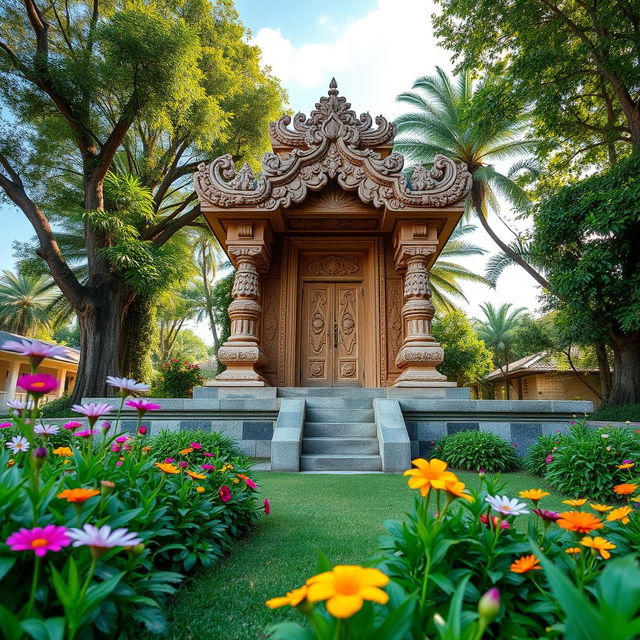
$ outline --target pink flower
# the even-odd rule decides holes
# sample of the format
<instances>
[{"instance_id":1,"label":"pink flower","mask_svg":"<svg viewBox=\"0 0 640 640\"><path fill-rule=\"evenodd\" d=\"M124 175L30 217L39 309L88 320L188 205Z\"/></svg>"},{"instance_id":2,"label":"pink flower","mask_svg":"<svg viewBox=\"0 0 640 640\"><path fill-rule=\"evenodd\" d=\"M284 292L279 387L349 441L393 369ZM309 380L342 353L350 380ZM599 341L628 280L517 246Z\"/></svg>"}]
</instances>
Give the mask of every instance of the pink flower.
<instances>
[{"instance_id":1,"label":"pink flower","mask_svg":"<svg viewBox=\"0 0 640 640\"><path fill-rule=\"evenodd\" d=\"M510 527L509 523L505 520L501 520L495 516L491 516L491 520L485 513L480 516L480 520L488 529L491 523L492 529L496 529L499 527L503 530L509 529Z\"/></svg>"},{"instance_id":2,"label":"pink flower","mask_svg":"<svg viewBox=\"0 0 640 640\"><path fill-rule=\"evenodd\" d=\"M205 457L215 457L215 454L207 452L202 452L202 454L201 455Z\"/></svg>"},{"instance_id":3,"label":"pink flower","mask_svg":"<svg viewBox=\"0 0 640 640\"><path fill-rule=\"evenodd\" d=\"M154 403L141 399L137 399L135 400L130 400L125 403L127 407L128 406L136 409L140 417L148 411L155 411L161 408L159 404Z\"/></svg>"},{"instance_id":4,"label":"pink flower","mask_svg":"<svg viewBox=\"0 0 640 640\"><path fill-rule=\"evenodd\" d=\"M33 341L22 340L18 341L10 341L6 342L2 345L2 349L15 352L25 356L29 357L33 370L37 368L44 358L63 358L67 356L67 349L61 346L46 344L36 340Z\"/></svg>"},{"instance_id":5,"label":"pink flower","mask_svg":"<svg viewBox=\"0 0 640 640\"><path fill-rule=\"evenodd\" d=\"M121 452L120 451L120 447L118 444L114 443L111 448L112 452L117 453Z\"/></svg>"},{"instance_id":6,"label":"pink flower","mask_svg":"<svg viewBox=\"0 0 640 640\"><path fill-rule=\"evenodd\" d=\"M532 513L534 513L544 520L550 522L555 522L560 518L560 514L556 512L547 510L539 509L532 509Z\"/></svg>"},{"instance_id":7,"label":"pink flower","mask_svg":"<svg viewBox=\"0 0 640 640\"><path fill-rule=\"evenodd\" d=\"M231 491L228 486L222 486L220 487L219 492L220 498L222 502L226 503L230 501L232 497Z\"/></svg>"},{"instance_id":8,"label":"pink flower","mask_svg":"<svg viewBox=\"0 0 640 640\"><path fill-rule=\"evenodd\" d=\"M123 462L124 461L119 460L117 462L116 460L115 466L119 467L122 466Z\"/></svg>"},{"instance_id":9,"label":"pink flower","mask_svg":"<svg viewBox=\"0 0 640 640\"><path fill-rule=\"evenodd\" d=\"M165 458L165 463L170 464L174 462L175 460L176 459L171 457L166 459Z\"/></svg>"},{"instance_id":10,"label":"pink flower","mask_svg":"<svg viewBox=\"0 0 640 640\"><path fill-rule=\"evenodd\" d=\"M128 437L129 436L122 435L124 436L118 436L115 440L115 442L121 444L127 441Z\"/></svg>"},{"instance_id":11,"label":"pink flower","mask_svg":"<svg viewBox=\"0 0 640 640\"><path fill-rule=\"evenodd\" d=\"M67 530L64 526L49 525L43 528L37 527L30 530L23 528L9 536L5 543L10 547L12 551L24 551L29 550L34 552L36 556L42 557L49 551L59 551L72 542L67 535Z\"/></svg>"},{"instance_id":12,"label":"pink flower","mask_svg":"<svg viewBox=\"0 0 640 640\"><path fill-rule=\"evenodd\" d=\"M34 408L33 400L23 401L17 400L13 400L6 403L8 407L14 410L14 415L21 416L24 410L30 411Z\"/></svg>"},{"instance_id":13,"label":"pink flower","mask_svg":"<svg viewBox=\"0 0 640 640\"><path fill-rule=\"evenodd\" d=\"M243 478L247 486L253 489L257 489L258 487L258 485L250 478L247 477Z\"/></svg>"},{"instance_id":14,"label":"pink flower","mask_svg":"<svg viewBox=\"0 0 640 640\"><path fill-rule=\"evenodd\" d=\"M111 422L107 421L103 421L102 425L101 426L103 432L106 433L110 430L111 426Z\"/></svg>"},{"instance_id":15,"label":"pink flower","mask_svg":"<svg viewBox=\"0 0 640 640\"><path fill-rule=\"evenodd\" d=\"M271 511L270 502L268 498L265 498L264 503L264 507L265 515L269 515Z\"/></svg>"},{"instance_id":16,"label":"pink flower","mask_svg":"<svg viewBox=\"0 0 640 640\"><path fill-rule=\"evenodd\" d=\"M65 423L62 427L65 429L73 431L83 426L80 422L74 421L70 421L72 422Z\"/></svg>"},{"instance_id":17,"label":"pink flower","mask_svg":"<svg viewBox=\"0 0 640 640\"><path fill-rule=\"evenodd\" d=\"M552 462L554 458L553 457L552 455L548 455L545 460L545 463L548 464Z\"/></svg>"},{"instance_id":18,"label":"pink flower","mask_svg":"<svg viewBox=\"0 0 640 640\"><path fill-rule=\"evenodd\" d=\"M179 461L177 465L180 468L188 468L188 462L186 461Z\"/></svg>"},{"instance_id":19,"label":"pink flower","mask_svg":"<svg viewBox=\"0 0 640 640\"><path fill-rule=\"evenodd\" d=\"M148 430L147 426L143 425L141 425L138 429L138 434L143 435L143 436L147 434Z\"/></svg>"},{"instance_id":20,"label":"pink flower","mask_svg":"<svg viewBox=\"0 0 640 640\"><path fill-rule=\"evenodd\" d=\"M97 432L90 430L92 429L83 429L85 430L75 432L74 435L75 437L86 438L90 437L96 433Z\"/></svg>"},{"instance_id":21,"label":"pink flower","mask_svg":"<svg viewBox=\"0 0 640 640\"><path fill-rule=\"evenodd\" d=\"M195 450L200 450L202 449L202 445L200 443L196 442L192 442L188 445Z\"/></svg>"},{"instance_id":22,"label":"pink flower","mask_svg":"<svg viewBox=\"0 0 640 640\"><path fill-rule=\"evenodd\" d=\"M47 374L25 374L18 380L17 385L29 393L37 397L44 395L58 388L58 382L54 377Z\"/></svg>"},{"instance_id":23,"label":"pink flower","mask_svg":"<svg viewBox=\"0 0 640 640\"><path fill-rule=\"evenodd\" d=\"M0 429L4 429L12 427L14 425L10 422L2 422L4 423L0 423Z\"/></svg>"},{"instance_id":24,"label":"pink flower","mask_svg":"<svg viewBox=\"0 0 640 640\"><path fill-rule=\"evenodd\" d=\"M74 405L72 406L72 410L83 415L87 416L90 425L92 426L101 416L111 412L114 407L107 403L84 403L86 404Z\"/></svg>"},{"instance_id":25,"label":"pink flower","mask_svg":"<svg viewBox=\"0 0 640 640\"><path fill-rule=\"evenodd\" d=\"M215 471L216 469L217 468L213 465L209 464L204 464L200 466L202 467L201 468L206 471Z\"/></svg>"},{"instance_id":26,"label":"pink flower","mask_svg":"<svg viewBox=\"0 0 640 640\"><path fill-rule=\"evenodd\" d=\"M107 384L111 386L119 389L122 396L125 397L131 393L149 392L149 385L142 383L130 378L117 377L113 376L108 376L106 379Z\"/></svg>"}]
</instances>

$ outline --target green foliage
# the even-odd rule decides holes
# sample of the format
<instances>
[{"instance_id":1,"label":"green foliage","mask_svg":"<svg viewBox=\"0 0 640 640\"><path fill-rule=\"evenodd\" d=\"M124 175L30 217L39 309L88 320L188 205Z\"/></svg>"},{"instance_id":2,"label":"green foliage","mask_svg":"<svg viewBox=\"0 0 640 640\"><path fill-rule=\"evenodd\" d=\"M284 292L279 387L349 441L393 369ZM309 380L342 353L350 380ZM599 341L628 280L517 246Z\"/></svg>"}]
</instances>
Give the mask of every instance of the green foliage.
<instances>
[{"instance_id":1,"label":"green foliage","mask_svg":"<svg viewBox=\"0 0 640 640\"><path fill-rule=\"evenodd\" d=\"M50 401L43 405L42 410L42 414L44 418L62 418L75 415L74 414L71 409L71 401L69 395L64 395L61 397Z\"/></svg>"},{"instance_id":2,"label":"green foliage","mask_svg":"<svg viewBox=\"0 0 640 640\"><path fill-rule=\"evenodd\" d=\"M617 499L612 486L629 480L628 471L617 469L623 460L640 461L640 436L632 429L604 427L596 430L588 427L581 421L572 426L570 432L562 437L551 453L553 460L548 463L544 477L551 484L572 497L588 498L607 502Z\"/></svg>"},{"instance_id":3,"label":"green foliage","mask_svg":"<svg viewBox=\"0 0 640 640\"><path fill-rule=\"evenodd\" d=\"M640 403L635 404L623 405L617 405L602 407L589 414L589 420L619 422L623 421L636 422L640 422Z\"/></svg>"},{"instance_id":4,"label":"green foliage","mask_svg":"<svg viewBox=\"0 0 640 640\"><path fill-rule=\"evenodd\" d=\"M444 437L437 445L437 455L455 469L465 471L478 471L482 469L490 473L512 471L518 468L519 462L513 445L502 438L492 433L473 430L465 430Z\"/></svg>"},{"instance_id":5,"label":"green foliage","mask_svg":"<svg viewBox=\"0 0 640 640\"><path fill-rule=\"evenodd\" d=\"M493 369L492 357L485 345L477 336L470 321L462 311L456 310L435 318L432 327L432 333L445 350L445 359L438 369L450 380L455 380L459 386L465 386L481 379Z\"/></svg>"},{"instance_id":6,"label":"green foliage","mask_svg":"<svg viewBox=\"0 0 640 640\"><path fill-rule=\"evenodd\" d=\"M562 440L562 434L560 432L553 434L539 436L535 443L530 447L529 452L524 462L524 466L527 471L533 475L544 479L547 469L549 456L553 457L553 453Z\"/></svg>"},{"instance_id":7,"label":"green foliage","mask_svg":"<svg viewBox=\"0 0 640 640\"><path fill-rule=\"evenodd\" d=\"M221 344L230 336L230 320L228 314L228 308L232 301L231 293L233 285L233 281L235 274L235 270L226 276L217 281L213 289L212 294L214 313L217 325L221 327L220 335L219 339Z\"/></svg>"},{"instance_id":8,"label":"green foliage","mask_svg":"<svg viewBox=\"0 0 640 640\"><path fill-rule=\"evenodd\" d=\"M154 385L152 394L157 397L180 398L191 397L194 386L200 386L204 383L204 379L197 364L190 363L173 359L168 362L163 364Z\"/></svg>"}]
</instances>

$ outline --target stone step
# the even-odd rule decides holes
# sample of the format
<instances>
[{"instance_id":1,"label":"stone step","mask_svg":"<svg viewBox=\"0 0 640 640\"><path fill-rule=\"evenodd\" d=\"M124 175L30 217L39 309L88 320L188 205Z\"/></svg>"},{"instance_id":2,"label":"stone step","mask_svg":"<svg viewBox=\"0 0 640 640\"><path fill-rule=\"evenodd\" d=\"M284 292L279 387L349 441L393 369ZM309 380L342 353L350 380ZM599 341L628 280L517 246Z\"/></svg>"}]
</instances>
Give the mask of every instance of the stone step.
<instances>
[{"instance_id":1,"label":"stone step","mask_svg":"<svg viewBox=\"0 0 640 640\"><path fill-rule=\"evenodd\" d=\"M305 405L307 408L320 409L372 409L373 398L365 396L349 396L347 397L309 397L305 398Z\"/></svg>"},{"instance_id":2,"label":"stone step","mask_svg":"<svg viewBox=\"0 0 640 640\"><path fill-rule=\"evenodd\" d=\"M369 423L374 421L374 414L373 409L343 409L307 408L306 413L306 420L313 422L340 422L346 419L350 422L365 422Z\"/></svg>"},{"instance_id":3,"label":"stone step","mask_svg":"<svg viewBox=\"0 0 640 640\"><path fill-rule=\"evenodd\" d=\"M309 454L356 455L379 455L379 447L377 438L348 438L344 437L340 438L324 437L304 437L302 444L302 454Z\"/></svg>"},{"instance_id":4,"label":"stone step","mask_svg":"<svg viewBox=\"0 0 640 640\"><path fill-rule=\"evenodd\" d=\"M366 397L370 398L381 397L386 397L386 388L343 387L277 387L277 393L278 397L303 397L307 398L330 397L342 397L346 398L353 397Z\"/></svg>"},{"instance_id":5,"label":"stone step","mask_svg":"<svg viewBox=\"0 0 640 640\"><path fill-rule=\"evenodd\" d=\"M354 437L376 437L377 432L375 423L369 422L357 423L359 422L305 422L303 434L304 437L326 437L331 438Z\"/></svg>"},{"instance_id":6,"label":"stone step","mask_svg":"<svg viewBox=\"0 0 640 640\"><path fill-rule=\"evenodd\" d=\"M382 465L380 455L335 455L300 455L300 471L382 471Z\"/></svg>"}]
</instances>

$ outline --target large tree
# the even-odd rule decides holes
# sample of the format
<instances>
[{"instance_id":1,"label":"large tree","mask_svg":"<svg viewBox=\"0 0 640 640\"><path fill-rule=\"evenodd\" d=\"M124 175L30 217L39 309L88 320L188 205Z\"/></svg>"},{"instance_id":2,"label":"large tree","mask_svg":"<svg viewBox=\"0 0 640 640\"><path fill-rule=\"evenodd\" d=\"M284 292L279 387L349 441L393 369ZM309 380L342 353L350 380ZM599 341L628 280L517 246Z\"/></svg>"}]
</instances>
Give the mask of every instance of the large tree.
<instances>
[{"instance_id":1,"label":"large tree","mask_svg":"<svg viewBox=\"0 0 640 640\"><path fill-rule=\"evenodd\" d=\"M9 0L0 6L0 97L11 118L0 143L0 189L29 219L38 237L38 253L79 317L82 353L74 397L106 394L105 377L110 374L139 375L145 358L138 346L149 342L156 294L180 281L180 259L186 246L178 238L185 226L197 224L200 213L190 179L199 162L228 150L238 159L253 157L268 144L266 123L279 112L283 94L277 82L259 69L259 51L246 43L245 32L229 0L159 0L152 5L107 0ZM86 253L86 277L75 274L55 234L63 220L80 222ZM120 178L109 198L105 182L110 175ZM142 188L150 192L146 204L129 195L139 196Z\"/></svg>"}]
</instances>

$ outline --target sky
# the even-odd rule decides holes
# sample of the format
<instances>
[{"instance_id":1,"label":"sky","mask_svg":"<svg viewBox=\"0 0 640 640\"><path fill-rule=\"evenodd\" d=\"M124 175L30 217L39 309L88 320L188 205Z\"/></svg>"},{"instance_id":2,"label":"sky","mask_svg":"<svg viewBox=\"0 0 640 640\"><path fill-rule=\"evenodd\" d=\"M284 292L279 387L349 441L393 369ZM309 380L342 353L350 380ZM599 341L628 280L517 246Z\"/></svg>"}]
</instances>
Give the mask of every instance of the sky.
<instances>
[{"instance_id":1,"label":"sky","mask_svg":"<svg viewBox=\"0 0 640 640\"><path fill-rule=\"evenodd\" d=\"M438 45L433 35L430 17L435 10L432 0L280 0L235 0L241 20L251 31L251 40L262 49L262 63L269 66L287 90L291 109L309 114L320 96L325 95L331 78L335 77L341 94L347 97L358 114L364 111L394 119L408 108L395 101L397 94L410 89L417 77L433 74L436 64L451 71L450 54ZM507 302L536 311L539 290L532 278L518 267L511 267L505 271L495 290L474 283L463 287L469 303L460 305L472 316L481 316L480 305L486 301L498 305ZM31 237L33 231L23 215L15 209L0 205L0 269L12 269L11 245L13 241ZM491 253L496 252L496 247L480 227L471 239ZM488 254L483 257L470 257L465 266L478 273L483 273ZM494 218L490 221L502 238L508 241L513 237L500 222ZM501 215L515 227L506 205ZM207 328L196 327L199 334L209 342Z\"/></svg>"}]
</instances>

